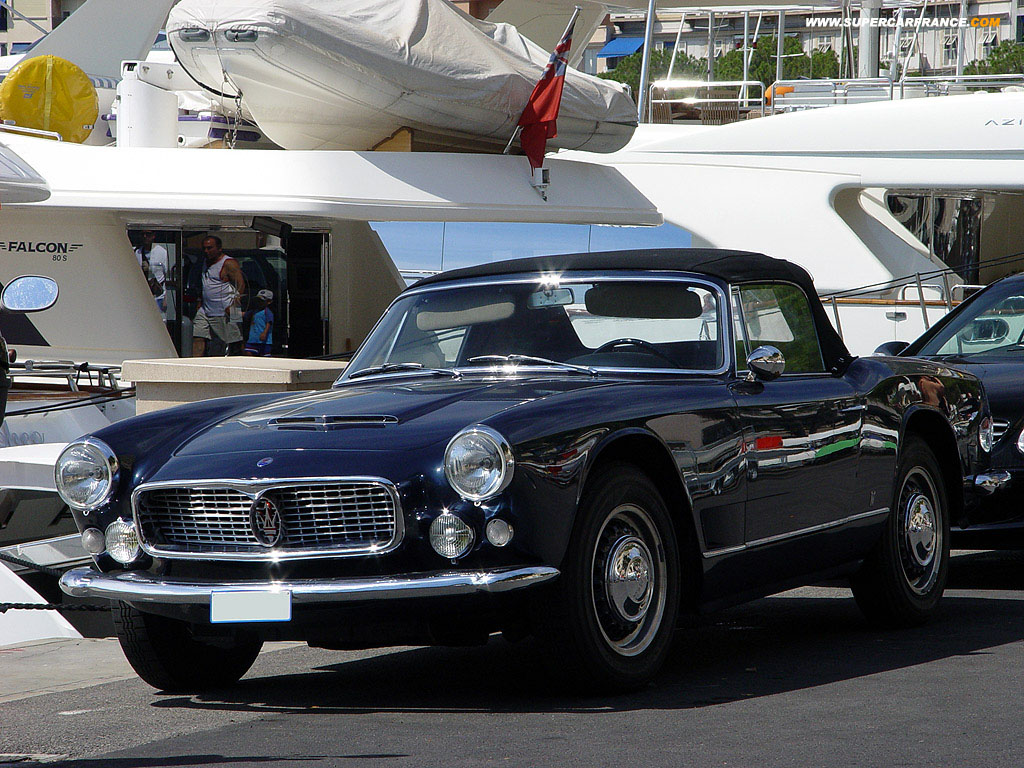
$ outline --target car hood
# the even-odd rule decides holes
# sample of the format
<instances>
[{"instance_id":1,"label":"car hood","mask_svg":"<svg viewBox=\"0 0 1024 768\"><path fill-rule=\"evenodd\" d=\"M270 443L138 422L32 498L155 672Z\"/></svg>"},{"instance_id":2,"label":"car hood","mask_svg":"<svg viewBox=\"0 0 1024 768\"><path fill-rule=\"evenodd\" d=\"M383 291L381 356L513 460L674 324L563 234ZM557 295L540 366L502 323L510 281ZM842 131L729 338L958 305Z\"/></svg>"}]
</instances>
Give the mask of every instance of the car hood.
<instances>
[{"instance_id":1,"label":"car hood","mask_svg":"<svg viewBox=\"0 0 1024 768\"><path fill-rule=\"evenodd\" d=\"M975 358L947 356L936 360L943 364L947 364L972 373L982 380L990 405L993 417L1014 421L1024 409L1024 399L1020 396L1021 377L1024 372L1024 357L1007 359L995 359L989 358L983 361Z\"/></svg>"},{"instance_id":2,"label":"car hood","mask_svg":"<svg viewBox=\"0 0 1024 768\"><path fill-rule=\"evenodd\" d=\"M607 382L594 380L577 375L557 376L547 377L489 379L472 377L459 380L405 377L348 384L330 390L305 393L246 410L200 431L176 450L176 457L236 452L261 452L298 449L317 450L402 451L449 440L459 429L484 420L497 413L522 404L586 388L606 386Z\"/></svg>"}]
</instances>

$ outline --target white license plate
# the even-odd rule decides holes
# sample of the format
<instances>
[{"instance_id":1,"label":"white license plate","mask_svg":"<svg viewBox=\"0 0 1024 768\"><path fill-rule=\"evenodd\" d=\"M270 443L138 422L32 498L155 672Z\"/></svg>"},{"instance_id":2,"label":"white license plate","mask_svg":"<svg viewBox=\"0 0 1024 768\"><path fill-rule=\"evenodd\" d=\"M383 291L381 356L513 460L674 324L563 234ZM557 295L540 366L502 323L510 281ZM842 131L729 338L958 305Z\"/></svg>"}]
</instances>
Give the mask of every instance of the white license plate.
<instances>
[{"instance_id":1,"label":"white license plate","mask_svg":"<svg viewBox=\"0 0 1024 768\"><path fill-rule=\"evenodd\" d=\"M291 593L287 591L224 591L211 593L210 614L211 623L291 621Z\"/></svg>"}]
</instances>

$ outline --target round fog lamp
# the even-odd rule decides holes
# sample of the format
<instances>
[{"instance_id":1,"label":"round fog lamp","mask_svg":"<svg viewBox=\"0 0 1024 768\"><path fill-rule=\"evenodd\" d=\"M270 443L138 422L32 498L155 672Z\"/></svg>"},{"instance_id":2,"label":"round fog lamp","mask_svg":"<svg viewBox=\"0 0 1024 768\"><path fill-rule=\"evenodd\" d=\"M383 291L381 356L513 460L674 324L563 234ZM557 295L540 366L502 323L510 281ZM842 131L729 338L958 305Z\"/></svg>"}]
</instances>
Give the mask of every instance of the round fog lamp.
<instances>
[{"instance_id":1,"label":"round fog lamp","mask_svg":"<svg viewBox=\"0 0 1024 768\"><path fill-rule=\"evenodd\" d=\"M991 451L994 441L994 422L991 417L987 416L981 421L978 438L981 449L986 453Z\"/></svg>"},{"instance_id":2,"label":"round fog lamp","mask_svg":"<svg viewBox=\"0 0 1024 768\"><path fill-rule=\"evenodd\" d=\"M105 548L105 538L102 532L96 528L87 528L81 533L81 538L83 549L90 554L95 555L102 553Z\"/></svg>"},{"instance_id":3,"label":"round fog lamp","mask_svg":"<svg viewBox=\"0 0 1024 768\"><path fill-rule=\"evenodd\" d=\"M488 522L485 531L487 539L494 547L504 547L512 540L513 534L513 529L511 525L505 521L497 518Z\"/></svg>"},{"instance_id":4,"label":"round fog lamp","mask_svg":"<svg viewBox=\"0 0 1024 768\"><path fill-rule=\"evenodd\" d=\"M462 519L450 513L443 513L432 522L429 531L430 542L435 551L444 558L455 559L465 554L472 546L474 539L473 530Z\"/></svg>"},{"instance_id":5,"label":"round fog lamp","mask_svg":"<svg viewBox=\"0 0 1024 768\"><path fill-rule=\"evenodd\" d=\"M105 537L106 548L113 559L120 563L125 564L132 562L138 557L140 549L139 539L134 524L118 518L106 528Z\"/></svg>"}]
</instances>

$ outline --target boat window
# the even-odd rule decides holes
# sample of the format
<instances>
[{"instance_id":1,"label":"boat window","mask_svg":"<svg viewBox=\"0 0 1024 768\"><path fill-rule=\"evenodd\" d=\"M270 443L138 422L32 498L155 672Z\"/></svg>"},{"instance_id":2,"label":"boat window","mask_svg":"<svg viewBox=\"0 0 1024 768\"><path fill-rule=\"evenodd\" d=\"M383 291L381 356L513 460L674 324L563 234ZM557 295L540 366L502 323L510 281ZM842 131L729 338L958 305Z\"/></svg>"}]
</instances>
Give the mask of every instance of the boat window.
<instances>
[{"instance_id":1,"label":"boat window","mask_svg":"<svg viewBox=\"0 0 1024 768\"><path fill-rule=\"evenodd\" d=\"M813 317L806 295L798 286L785 283L769 283L764 284L747 284L739 287L739 297L745 336L751 349L764 345L776 346L783 354L786 362L785 373L817 373L825 371Z\"/></svg>"},{"instance_id":2,"label":"boat window","mask_svg":"<svg viewBox=\"0 0 1024 768\"><path fill-rule=\"evenodd\" d=\"M459 368L466 371L485 364L475 358L499 355L521 355L584 366L626 369L675 369L709 371L722 369L725 358L720 329L722 312L716 292L708 286L680 281L573 281L564 278L556 285L533 282L454 286L413 293L396 300L351 362L348 371L397 364L413 364L428 368Z\"/></svg>"}]
</instances>

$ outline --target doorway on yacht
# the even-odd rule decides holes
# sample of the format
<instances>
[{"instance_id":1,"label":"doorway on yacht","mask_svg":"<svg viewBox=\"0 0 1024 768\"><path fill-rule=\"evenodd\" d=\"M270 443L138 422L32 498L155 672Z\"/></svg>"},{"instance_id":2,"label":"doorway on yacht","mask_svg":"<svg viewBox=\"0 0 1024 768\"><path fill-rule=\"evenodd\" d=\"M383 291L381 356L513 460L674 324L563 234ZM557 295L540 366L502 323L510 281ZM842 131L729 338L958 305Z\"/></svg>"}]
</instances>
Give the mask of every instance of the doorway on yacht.
<instances>
[{"instance_id":1,"label":"doorway on yacht","mask_svg":"<svg viewBox=\"0 0 1024 768\"><path fill-rule=\"evenodd\" d=\"M154 253L149 276L159 278L160 269L154 265L166 258L162 284L149 283L177 353L184 358L192 354L193 324L202 290L202 275L205 265L201 242L211 234L221 239L224 253L238 262L247 283L242 303L243 320L241 327L243 342L247 339L252 312L259 308L257 292L268 289L274 296L268 305L274 317L271 355L303 358L320 356L328 353L329 321L326 292L329 264L329 234L323 231L294 231L286 240L251 229L207 228L172 229L131 226L127 232L134 248L144 247L147 241L153 242L146 254ZM223 348L213 347L207 354L225 354Z\"/></svg>"}]
</instances>

